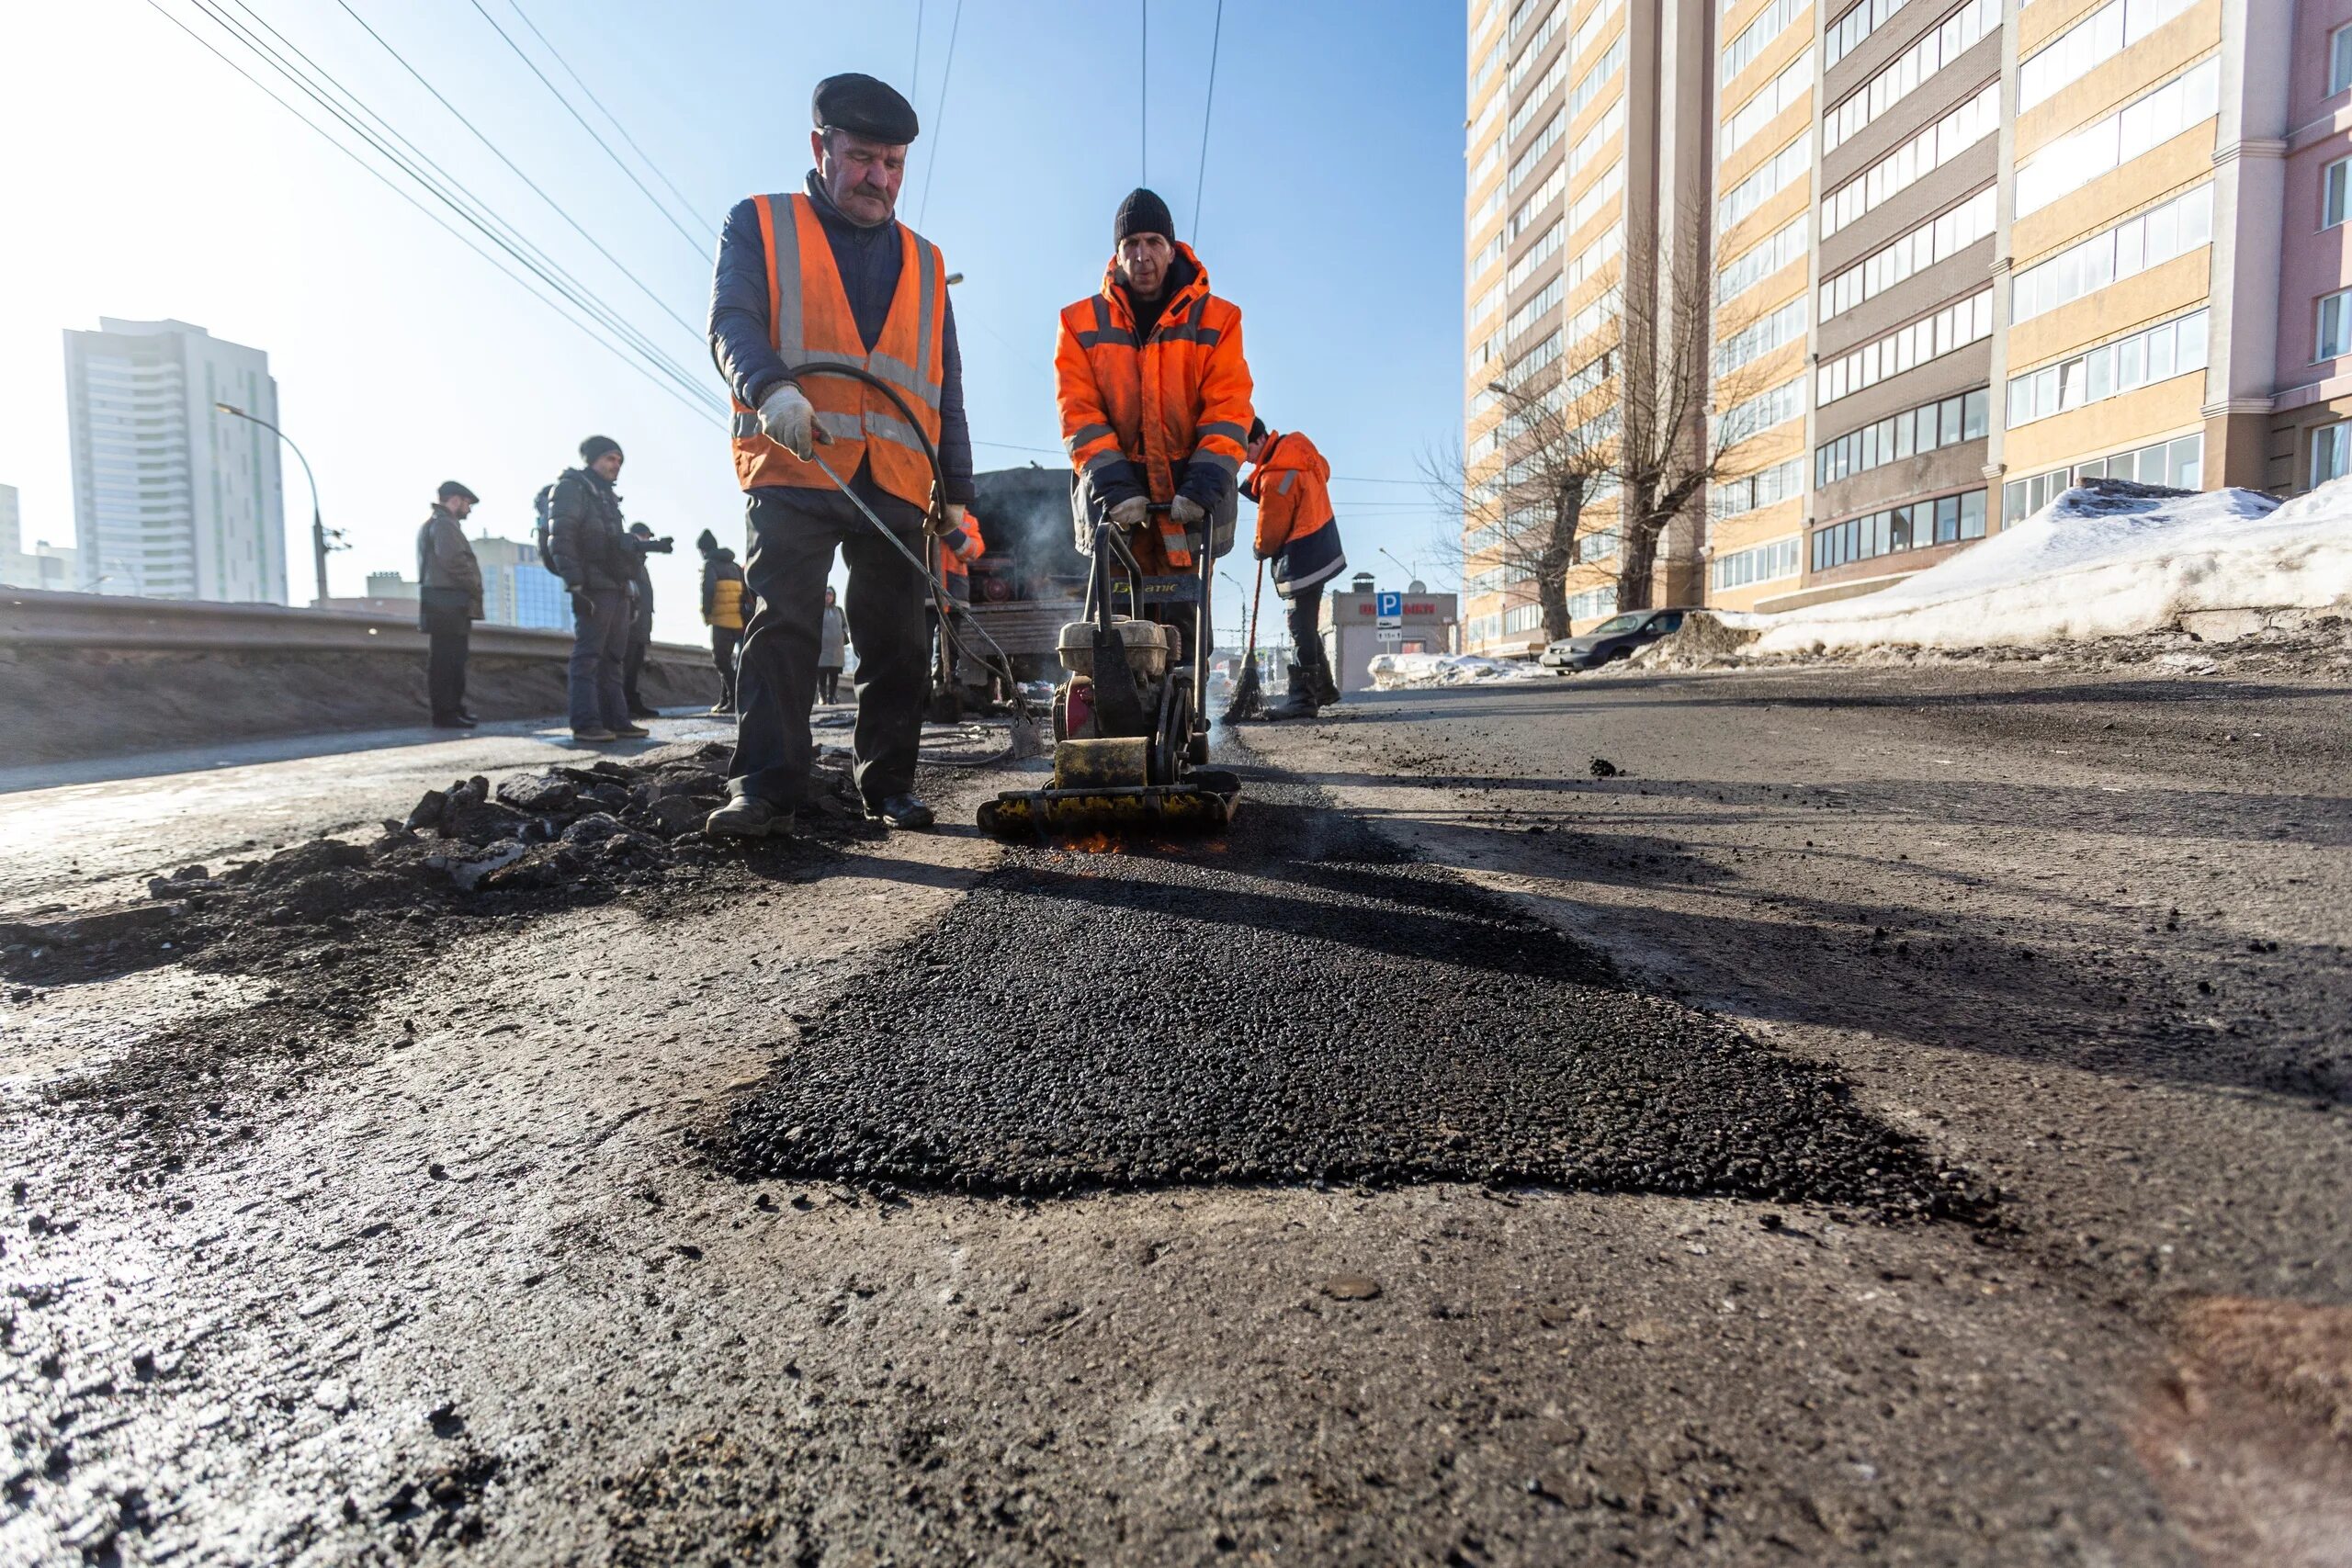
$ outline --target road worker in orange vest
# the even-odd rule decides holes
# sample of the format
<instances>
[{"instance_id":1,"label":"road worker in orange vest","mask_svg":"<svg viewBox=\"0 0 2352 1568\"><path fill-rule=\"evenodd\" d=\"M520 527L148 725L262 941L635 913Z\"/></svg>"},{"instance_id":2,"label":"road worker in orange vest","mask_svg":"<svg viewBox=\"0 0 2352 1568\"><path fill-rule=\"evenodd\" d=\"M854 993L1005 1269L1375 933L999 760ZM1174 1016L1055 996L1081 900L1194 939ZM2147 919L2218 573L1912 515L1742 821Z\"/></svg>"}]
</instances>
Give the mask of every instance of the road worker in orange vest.
<instances>
[{"instance_id":1,"label":"road worker in orange vest","mask_svg":"<svg viewBox=\"0 0 2352 1568\"><path fill-rule=\"evenodd\" d=\"M1253 468L1241 488L1259 508L1254 554L1269 564L1275 592L1291 602L1288 621L1294 652L1285 700L1267 715L1272 718L1314 717L1319 707L1338 703L1340 694L1319 627L1324 584L1345 569L1346 561L1328 488L1329 464L1304 434L1272 431L1261 420L1252 423L1248 453Z\"/></svg>"},{"instance_id":2,"label":"road worker in orange vest","mask_svg":"<svg viewBox=\"0 0 2352 1568\"><path fill-rule=\"evenodd\" d=\"M1175 239L1170 209L1155 193L1139 187L1124 201L1114 220L1114 251L1099 290L1061 311L1056 357L1058 407L1065 446L1080 480L1078 497L1079 547L1091 552L1094 525L1106 519L1125 528L1148 575L1190 574L1197 570L1196 548L1220 554L1231 545L1237 510L1237 481L1252 418L1252 381L1243 351L1240 310L1211 291L1207 271L1192 249Z\"/></svg>"},{"instance_id":3,"label":"road worker in orange vest","mask_svg":"<svg viewBox=\"0 0 2352 1568\"><path fill-rule=\"evenodd\" d=\"M869 816L899 828L930 827L933 813L913 792L917 748L929 685L925 610L929 584L837 488L827 466L921 558L934 479L922 440L936 446L943 511L952 531L973 495L971 444L964 408L960 354L941 251L894 218L909 146L920 130L915 110L899 93L875 78L852 73L820 82L813 96L812 168L801 191L749 197L732 209L720 239L709 323L710 346L734 396L734 468L746 497L751 546L745 574L757 603L739 656L740 741L729 774L729 801L707 819L711 832L757 838L789 829L808 782L824 591L837 547L847 563L846 623L858 654L853 773ZM884 379L904 403L840 376L789 379L792 370L824 362L855 365Z\"/></svg>"}]
</instances>

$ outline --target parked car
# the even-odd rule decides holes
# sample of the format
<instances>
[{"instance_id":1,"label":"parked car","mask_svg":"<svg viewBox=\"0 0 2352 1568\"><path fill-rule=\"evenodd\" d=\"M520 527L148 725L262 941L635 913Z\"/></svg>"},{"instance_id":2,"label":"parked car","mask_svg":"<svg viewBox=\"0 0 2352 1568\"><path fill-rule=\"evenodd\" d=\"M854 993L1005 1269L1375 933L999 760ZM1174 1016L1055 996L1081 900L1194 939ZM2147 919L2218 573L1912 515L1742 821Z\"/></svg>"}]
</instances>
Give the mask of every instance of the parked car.
<instances>
[{"instance_id":1,"label":"parked car","mask_svg":"<svg viewBox=\"0 0 2352 1568\"><path fill-rule=\"evenodd\" d=\"M1686 611L1680 608L1621 613L1613 615L1589 632L1551 643L1539 657L1542 666L1566 672L1595 669L1630 657L1636 650L1679 629Z\"/></svg>"}]
</instances>

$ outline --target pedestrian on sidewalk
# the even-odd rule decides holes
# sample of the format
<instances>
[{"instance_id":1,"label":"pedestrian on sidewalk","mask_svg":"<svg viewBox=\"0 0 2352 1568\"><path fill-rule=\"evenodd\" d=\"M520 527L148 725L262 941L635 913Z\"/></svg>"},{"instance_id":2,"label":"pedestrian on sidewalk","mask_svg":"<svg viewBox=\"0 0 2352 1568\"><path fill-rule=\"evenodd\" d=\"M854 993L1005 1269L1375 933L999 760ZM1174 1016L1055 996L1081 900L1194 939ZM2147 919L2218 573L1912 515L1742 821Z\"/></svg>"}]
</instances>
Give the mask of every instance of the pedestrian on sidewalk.
<instances>
[{"instance_id":1,"label":"pedestrian on sidewalk","mask_svg":"<svg viewBox=\"0 0 2352 1568\"><path fill-rule=\"evenodd\" d=\"M859 651L853 773L868 816L899 829L929 828L934 814L912 791L928 682L923 615L927 577L897 547L922 558L934 481L923 438L937 448L940 509L952 527L975 492L957 336L941 251L894 219L917 114L901 95L871 76L843 73L820 83L813 96L812 168L800 192L750 197L730 211L719 242L709 326L712 349L734 395L736 477L745 492L752 543L746 575L758 602L741 652L739 745L729 770L730 800L707 819L710 832L756 838L788 829L807 790L813 754L808 718L818 691L824 589L837 548L847 560L846 629ZM812 375L799 385L787 373L829 362L861 366L896 389L917 429L881 394L843 378ZM835 475L898 540L882 539Z\"/></svg>"},{"instance_id":2,"label":"pedestrian on sidewalk","mask_svg":"<svg viewBox=\"0 0 2352 1568\"><path fill-rule=\"evenodd\" d=\"M1319 707L1338 703L1340 696L1319 630L1324 583L1345 569L1346 562L1328 491L1329 465L1306 435L1297 433L1277 433L1254 417L1248 445L1252 470L1241 488L1259 507L1255 550L1258 559L1270 562L1275 592L1291 602L1288 621L1293 651L1286 698L1267 715L1273 719L1314 717Z\"/></svg>"},{"instance_id":3,"label":"pedestrian on sidewalk","mask_svg":"<svg viewBox=\"0 0 2352 1568\"><path fill-rule=\"evenodd\" d=\"M571 727L575 739L592 744L645 736L650 733L628 718L623 677L631 626L629 588L638 558L629 547L615 482L625 457L617 442L596 434L580 444L581 467L565 468L549 495L548 563L566 584L574 617L574 639L567 671Z\"/></svg>"},{"instance_id":4,"label":"pedestrian on sidewalk","mask_svg":"<svg viewBox=\"0 0 2352 1568\"><path fill-rule=\"evenodd\" d=\"M706 528L697 537L696 547L703 559L700 613L709 630L714 660L721 681L721 696L709 711L714 716L736 712L737 655L745 621L745 578L732 550L719 546L714 534Z\"/></svg>"},{"instance_id":5,"label":"pedestrian on sidewalk","mask_svg":"<svg viewBox=\"0 0 2352 1568\"><path fill-rule=\"evenodd\" d=\"M638 687L652 638L654 594L648 558L653 553L668 554L673 552L674 539L667 536L656 540L649 525L639 522L629 525L628 533L632 559L630 635L623 670L624 695L629 719L640 721L660 716L658 711L642 700Z\"/></svg>"},{"instance_id":6,"label":"pedestrian on sidewalk","mask_svg":"<svg viewBox=\"0 0 2352 1568\"><path fill-rule=\"evenodd\" d=\"M483 579L477 556L463 534L462 524L479 499L462 483L450 479L440 486L437 498L417 536L420 627L428 637L427 689L434 728L470 729L478 723L464 705L470 623L484 618Z\"/></svg>"},{"instance_id":7,"label":"pedestrian on sidewalk","mask_svg":"<svg viewBox=\"0 0 2352 1568\"><path fill-rule=\"evenodd\" d=\"M826 588L820 627L818 669L820 700L829 705L837 703L840 679L846 662L846 652L849 641L846 618L838 604L836 591L829 584Z\"/></svg>"}]
</instances>

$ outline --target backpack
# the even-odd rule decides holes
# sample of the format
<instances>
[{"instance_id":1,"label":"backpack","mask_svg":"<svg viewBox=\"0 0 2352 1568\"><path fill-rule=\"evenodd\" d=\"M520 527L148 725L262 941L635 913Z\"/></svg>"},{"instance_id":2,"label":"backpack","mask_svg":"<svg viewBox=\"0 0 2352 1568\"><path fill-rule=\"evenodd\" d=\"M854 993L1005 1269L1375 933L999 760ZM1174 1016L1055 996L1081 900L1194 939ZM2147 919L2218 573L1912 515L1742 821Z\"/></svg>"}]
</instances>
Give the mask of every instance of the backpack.
<instances>
[{"instance_id":1,"label":"backpack","mask_svg":"<svg viewBox=\"0 0 2352 1568\"><path fill-rule=\"evenodd\" d=\"M550 514L552 495L557 485L550 483L542 487L534 499L536 520L535 538L542 564L553 570L553 558L550 547Z\"/></svg>"}]
</instances>

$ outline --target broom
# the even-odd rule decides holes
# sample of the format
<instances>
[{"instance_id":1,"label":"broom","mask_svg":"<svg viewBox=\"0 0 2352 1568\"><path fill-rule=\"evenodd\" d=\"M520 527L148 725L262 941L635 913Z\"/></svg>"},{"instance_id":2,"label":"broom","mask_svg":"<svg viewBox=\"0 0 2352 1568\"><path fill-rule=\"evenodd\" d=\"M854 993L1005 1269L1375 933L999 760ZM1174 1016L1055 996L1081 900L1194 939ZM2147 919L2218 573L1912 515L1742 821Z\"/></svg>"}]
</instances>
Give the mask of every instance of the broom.
<instances>
[{"instance_id":1,"label":"broom","mask_svg":"<svg viewBox=\"0 0 2352 1568\"><path fill-rule=\"evenodd\" d=\"M1262 559L1252 593L1248 639L1249 645L1245 669L1236 682L1222 719L1227 724L1263 717L1264 707L1261 687L1261 673L1257 657L1256 636L1259 605L1265 578L1265 567Z\"/></svg>"}]
</instances>

